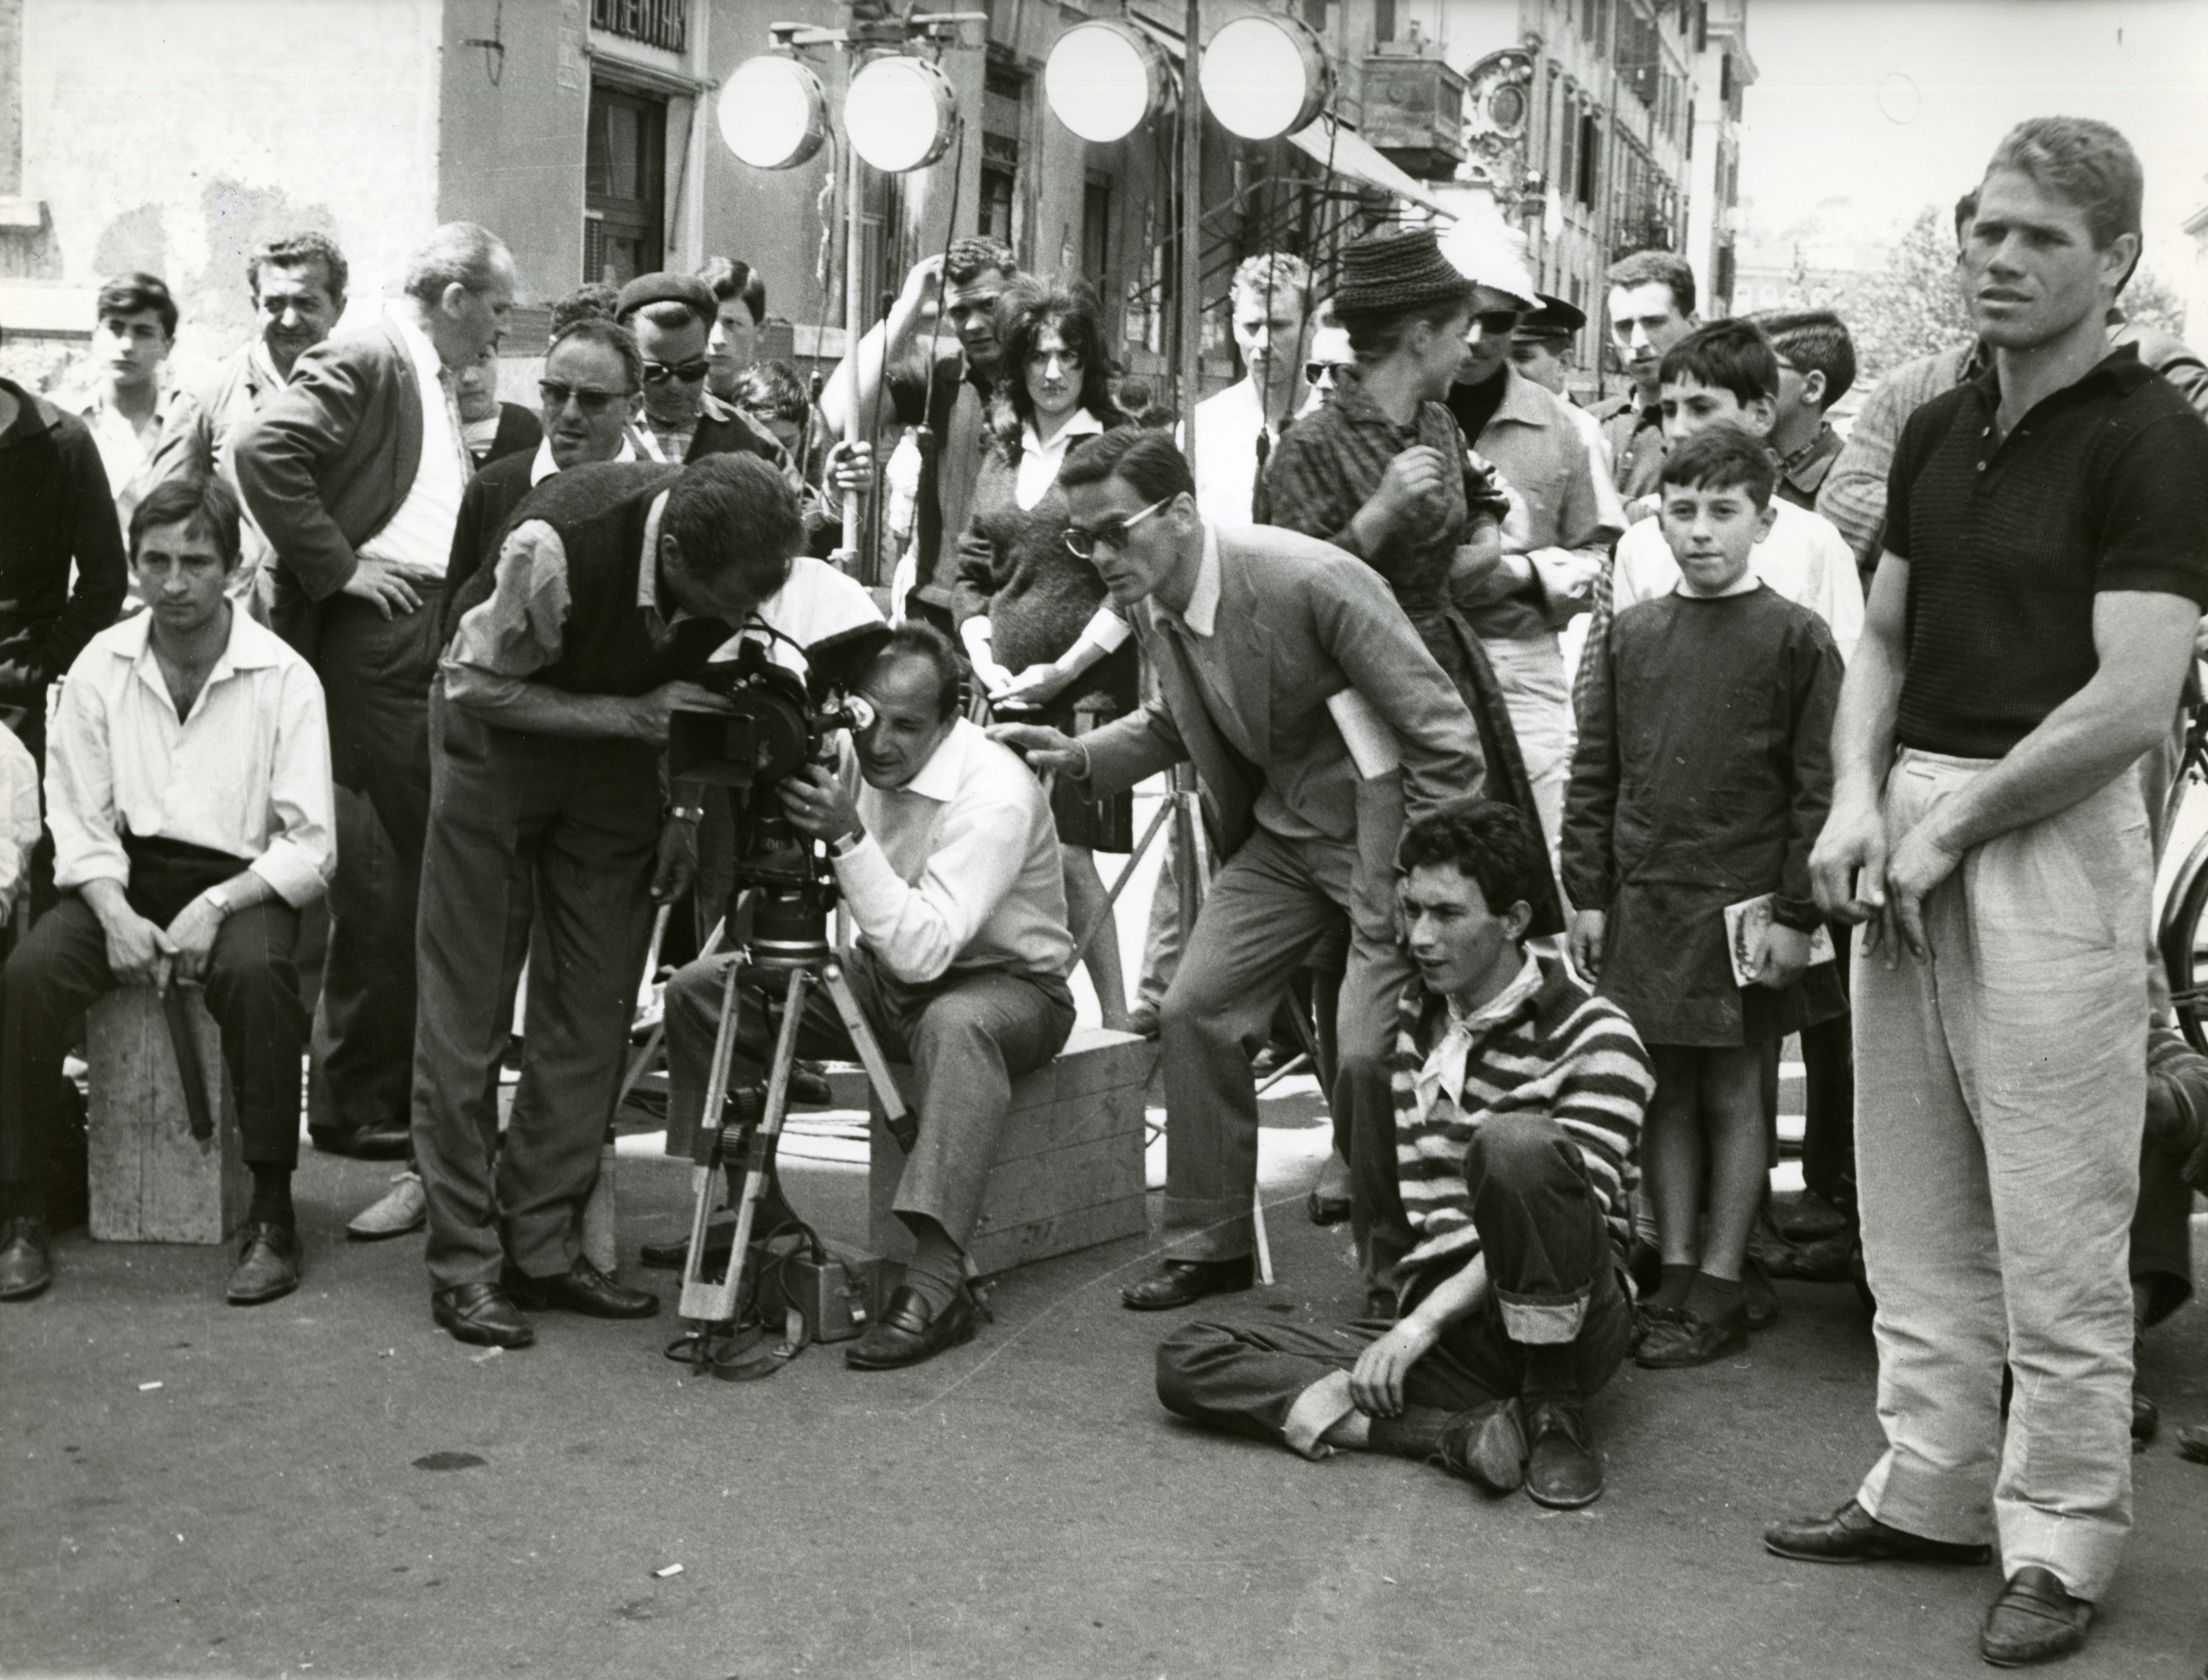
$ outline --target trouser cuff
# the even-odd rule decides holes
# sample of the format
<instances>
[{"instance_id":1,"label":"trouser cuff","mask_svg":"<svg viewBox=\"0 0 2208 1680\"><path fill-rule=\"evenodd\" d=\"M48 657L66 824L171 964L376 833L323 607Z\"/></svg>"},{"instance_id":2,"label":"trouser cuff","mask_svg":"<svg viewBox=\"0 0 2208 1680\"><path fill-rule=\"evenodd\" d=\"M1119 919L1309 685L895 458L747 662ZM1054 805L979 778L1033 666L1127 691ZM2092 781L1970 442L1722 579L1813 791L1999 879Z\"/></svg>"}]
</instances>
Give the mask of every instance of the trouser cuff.
<instances>
[{"instance_id":1,"label":"trouser cuff","mask_svg":"<svg viewBox=\"0 0 2208 1680\"><path fill-rule=\"evenodd\" d=\"M1350 1395L1350 1373L1338 1370L1331 1371L1305 1389L1296 1398L1282 1426L1283 1441L1293 1452L1315 1461L1332 1455L1334 1449L1322 1439L1330 1429L1358 1410Z\"/></svg>"},{"instance_id":2,"label":"trouser cuff","mask_svg":"<svg viewBox=\"0 0 2208 1680\"><path fill-rule=\"evenodd\" d=\"M1512 1341L1527 1346L1549 1346L1571 1343L1576 1340L1584 1326L1592 1287L1584 1287L1570 1295L1544 1295L1496 1291L1505 1331Z\"/></svg>"}]
</instances>

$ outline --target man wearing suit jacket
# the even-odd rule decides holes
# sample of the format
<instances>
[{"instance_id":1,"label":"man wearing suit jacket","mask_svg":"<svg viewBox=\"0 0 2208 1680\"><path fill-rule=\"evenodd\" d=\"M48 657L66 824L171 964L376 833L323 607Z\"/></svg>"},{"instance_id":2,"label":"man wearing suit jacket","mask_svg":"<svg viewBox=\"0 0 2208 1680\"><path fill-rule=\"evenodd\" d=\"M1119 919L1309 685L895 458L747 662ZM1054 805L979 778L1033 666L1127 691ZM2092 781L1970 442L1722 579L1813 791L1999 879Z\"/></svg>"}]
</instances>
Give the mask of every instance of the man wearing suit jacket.
<instances>
[{"instance_id":1,"label":"man wearing suit jacket","mask_svg":"<svg viewBox=\"0 0 2208 1680\"><path fill-rule=\"evenodd\" d=\"M513 303L517 271L504 243L473 223L441 226L411 260L403 293L371 327L315 345L298 357L290 381L239 434L235 457L238 484L276 559L273 626L314 661L327 699L334 781L355 797L340 802L339 866L330 894L333 928L315 1042L309 1131L320 1148L391 1159L404 1155L408 1137L416 998L414 924L429 795L427 702L441 649L446 570L463 488L471 471L456 400L457 378L498 340Z\"/></svg>"},{"instance_id":2,"label":"man wearing suit jacket","mask_svg":"<svg viewBox=\"0 0 2208 1680\"><path fill-rule=\"evenodd\" d=\"M1474 721L1377 574L1353 556L1317 540L1269 528L1213 528L1197 513L1187 462L1166 435L1128 428L1080 445L1060 470L1071 513L1067 545L1091 560L1132 623L1157 673L1159 693L1136 713L1076 741L1040 726L1009 725L993 732L1041 766L1082 779L1101 797L1186 759L1195 763L1208 794L1225 859L1160 1013L1170 1139L1166 1221L1173 1257L1122 1293L1131 1309L1161 1310L1251 1285L1258 1112L1245 1041L1265 1029L1281 991L1340 907L1350 912L1353 936L1337 1016L1341 1063L1333 1098L1338 1136L1364 1140L1375 1117L1355 1113L1359 1101L1389 1102L1386 1068L1399 993L1412 972L1393 933L1394 851L1403 820L1480 789L1485 771ZM1360 1249L1371 1251L1366 1209L1358 1209Z\"/></svg>"}]
</instances>

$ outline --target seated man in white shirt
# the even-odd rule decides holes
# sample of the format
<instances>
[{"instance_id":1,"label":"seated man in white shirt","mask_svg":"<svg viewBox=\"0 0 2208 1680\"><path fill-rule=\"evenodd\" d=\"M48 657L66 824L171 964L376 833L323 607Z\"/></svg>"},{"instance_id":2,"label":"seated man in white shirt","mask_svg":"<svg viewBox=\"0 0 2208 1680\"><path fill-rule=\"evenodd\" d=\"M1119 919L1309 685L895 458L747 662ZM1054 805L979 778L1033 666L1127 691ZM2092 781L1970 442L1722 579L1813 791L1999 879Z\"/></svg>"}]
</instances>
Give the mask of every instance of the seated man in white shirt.
<instances>
[{"instance_id":1,"label":"seated man in white shirt","mask_svg":"<svg viewBox=\"0 0 2208 1680\"><path fill-rule=\"evenodd\" d=\"M1661 369L1661 403L1666 441L1673 445L1714 423L1743 427L1767 441L1773 422L1780 375L1775 352L1759 327L1730 319L1699 329L1665 353ZM1813 610L1826 621L1844 659L1850 658L1862 632L1864 609L1860 582L1846 539L1823 517L1780 499L1773 502L1774 521L1769 534L1756 544L1750 561L1755 575L1780 596ZM1635 523L1617 543L1608 599L1599 602L1587 638L1591 646L1606 632L1608 621L1629 605L1669 593L1679 585L1680 573L1655 519Z\"/></svg>"},{"instance_id":2,"label":"seated man in white shirt","mask_svg":"<svg viewBox=\"0 0 2208 1680\"><path fill-rule=\"evenodd\" d=\"M1017 1077L1048 1062L1065 1042L1076 1013L1066 979L1073 963L1059 848L1047 796L1017 758L959 716L959 663L947 637L915 622L894 630L858 687L876 713L837 772L816 765L782 784L782 805L800 831L829 844L837 883L859 933L844 968L861 1008L890 1058L910 1059L917 1074L917 1140L907 1158L893 1207L916 1240L903 1286L845 1357L855 1369L885 1369L920 1363L974 1336L975 1308L965 1285L965 1257ZM705 958L679 971L666 991L671 1129L691 1130L702 1107L728 958ZM801 1055L849 1056L853 1047L831 999L813 993L798 1045ZM771 1047L766 1021L754 995L742 1007L731 1089L758 1079Z\"/></svg>"},{"instance_id":3,"label":"seated man in white shirt","mask_svg":"<svg viewBox=\"0 0 2208 1680\"><path fill-rule=\"evenodd\" d=\"M241 555L236 496L220 478L174 477L153 489L135 510L130 531L134 581L149 609L96 635L69 669L49 735L46 782L60 902L27 933L6 965L0 1091L0 1299L22 1299L43 1291L52 1275L44 1178L62 1119L61 1069L75 1018L117 985L199 985L218 1024L254 1189L226 1297L233 1305L260 1305L296 1289L301 1258L289 1187L298 1150L301 1073L308 1022L291 958L299 909L322 894L334 866L329 748L321 687L306 661L225 597L225 585Z\"/></svg>"}]
</instances>

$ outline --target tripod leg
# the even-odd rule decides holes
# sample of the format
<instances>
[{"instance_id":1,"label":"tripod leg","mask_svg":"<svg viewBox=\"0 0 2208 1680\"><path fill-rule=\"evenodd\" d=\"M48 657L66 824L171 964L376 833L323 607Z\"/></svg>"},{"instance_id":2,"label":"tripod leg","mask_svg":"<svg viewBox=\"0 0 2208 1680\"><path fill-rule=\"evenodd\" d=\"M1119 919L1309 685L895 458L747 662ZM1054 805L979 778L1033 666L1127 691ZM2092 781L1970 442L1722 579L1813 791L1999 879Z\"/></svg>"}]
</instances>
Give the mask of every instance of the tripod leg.
<instances>
[{"instance_id":1,"label":"tripod leg","mask_svg":"<svg viewBox=\"0 0 2208 1680\"><path fill-rule=\"evenodd\" d=\"M873 1030L861 1012L840 965L831 963L825 971L825 984L842 1018L879 1100L883 1103L887 1126L903 1152L909 1155L916 1139L916 1128L891 1076Z\"/></svg>"},{"instance_id":2,"label":"tripod leg","mask_svg":"<svg viewBox=\"0 0 2208 1680\"><path fill-rule=\"evenodd\" d=\"M810 976L803 969L792 969L789 975L783 1018L771 1067L765 1109L747 1157L746 1176L739 1199L736 1223L728 1269L719 1284L699 1283L694 1291L687 1275L680 1306L681 1316L704 1324L726 1323L736 1317L751 1233L767 1178L771 1157L786 1107L789 1075L794 1064Z\"/></svg>"},{"instance_id":3,"label":"tripod leg","mask_svg":"<svg viewBox=\"0 0 2208 1680\"><path fill-rule=\"evenodd\" d=\"M687 1317L693 1292L709 1288L700 1275L717 1182L718 1150L726 1100L729 1069L734 1048L741 1004L739 964L731 962L725 975L713 1051L710 1063L705 1106L693 1141L693 1217L683 1273L682 1310Z\"/></svg>"}]
</instances>

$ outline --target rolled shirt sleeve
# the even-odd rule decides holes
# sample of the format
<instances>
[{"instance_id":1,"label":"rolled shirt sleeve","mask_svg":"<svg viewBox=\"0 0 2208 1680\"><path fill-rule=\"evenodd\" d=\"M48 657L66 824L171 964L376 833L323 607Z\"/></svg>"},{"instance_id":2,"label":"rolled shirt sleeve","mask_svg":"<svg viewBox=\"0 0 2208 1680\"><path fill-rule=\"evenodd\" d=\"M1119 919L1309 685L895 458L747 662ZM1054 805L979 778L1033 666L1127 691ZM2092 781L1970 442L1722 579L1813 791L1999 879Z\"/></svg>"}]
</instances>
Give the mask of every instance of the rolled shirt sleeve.
<instances>
[{"instance_id":1,"label":"rolled shirt sleeve","mask_svg":"<svg viewBox=\"0 0 2208 1680\"><path fill-rule=\"evenodd\" d=\"M498 555L493 593L462 615L441 664L449 678L461 666L508 678L527 678L560 659L564 648L564 627L571 608L567 558L558 531L541 519L524 521L509 533Z\"/></svg>"}]
</instances>

